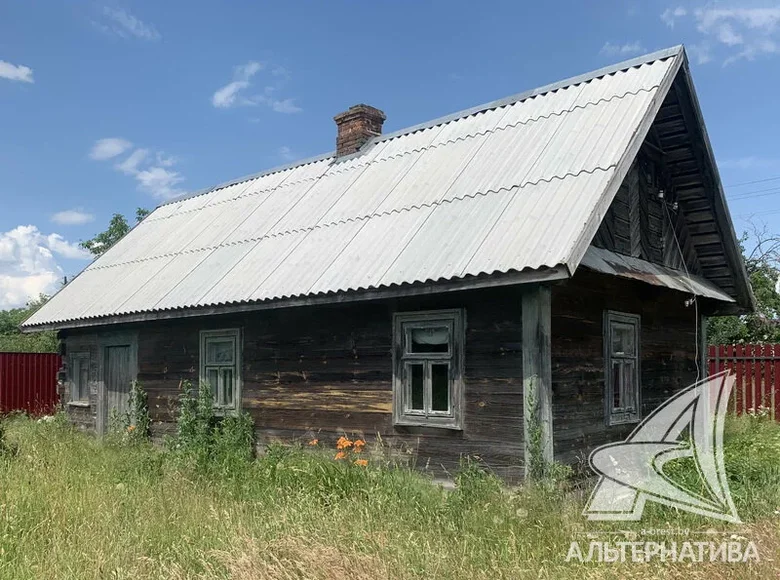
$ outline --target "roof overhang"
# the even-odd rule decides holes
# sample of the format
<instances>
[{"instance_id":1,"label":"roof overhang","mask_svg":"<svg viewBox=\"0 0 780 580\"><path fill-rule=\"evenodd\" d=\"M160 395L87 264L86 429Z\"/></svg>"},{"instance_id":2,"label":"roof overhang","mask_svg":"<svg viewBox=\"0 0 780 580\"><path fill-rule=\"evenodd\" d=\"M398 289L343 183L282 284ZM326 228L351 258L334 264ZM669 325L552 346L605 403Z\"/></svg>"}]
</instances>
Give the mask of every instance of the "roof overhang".
<instances>
[{"instance_id":1,"label":"roof overhang","mask_svg":"<svg viewBox=\"0 0 780 580\"><path fill-rule=\"evenodd\" d=\"M569 271L563 264L555 267L470 277L456 280L433 281L382 288L330 293L326 294L247 303L224 304L205 307L162 310L73 320L60 321L32 326L21 326L21 332L28 333L49 330L59 330L100 327L108 325L136 323L163 320L251 312L272 309L334 304L339 304L429 295L514 285L550 282L569 278Z\"/></svg>"},{"instance_id":2,"label":"roof overhang","mask_svg":"<svg viewBox=\"0 0 780 580\"><path fill-rule=\"evenodd\" d=\"M705 278L653 263L637 258L623 255L604 249L590 246L584 255L581 265L597 272L634 280L727 303L734 304L734 299Z\"/></svg>"}]
</instances>

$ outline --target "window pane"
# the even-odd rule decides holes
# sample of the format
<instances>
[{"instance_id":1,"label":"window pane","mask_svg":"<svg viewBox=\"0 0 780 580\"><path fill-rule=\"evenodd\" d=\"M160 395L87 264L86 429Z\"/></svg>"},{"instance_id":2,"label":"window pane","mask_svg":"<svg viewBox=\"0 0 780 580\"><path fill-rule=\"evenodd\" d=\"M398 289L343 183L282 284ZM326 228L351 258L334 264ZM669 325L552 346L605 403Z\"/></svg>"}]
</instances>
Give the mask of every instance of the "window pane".
<instances>
[{"instance_id":1,"label":"window pane","mask_svg":"<svg viewBox=\"0 0 780 580\"><path fill-rule=\"evenodd\" d=\"M410 392L409 403L409 408L413 410L424 410L424 368L422 364L409 365L409 375L408 380L410 381L409 388Z\"/></svg>"},{"instance_id":2,"label":"window pane","mask_svg":"<svg viewBox=\"0 0 780 580\"><path fill-rule=\"evenodd\" d=\"M623 373L621 371L623 364L618 361L614 361L612 367L612 392L613 402L612 400L613 409L618 409L622 408Z\"/></svg>"},{"instance_id":3,"label":"window pane","mask_svg":"<svg viewBox=\"0 0 780 580\"><path fill-rule=\"evenodd\" d=\"M208 388L210 389L214 402L218 404L218 369L211 368L206 370L206 380L208 384Z\"/></svg>"},{"instance_id":4,"label":"window pane","mask_svg":"<svg viewBox=\"0 0 780 580\"><path fill-rule=\"evenodd\" d=\"M234 341L231 339L207 339L206 344L206 360L207 364L232 364L234 359Z\"/></svg>"},{"instance_id":5,"label":"window pane","mask_svg":"<svg viewBox=\"0 0 780 580\"><path fill-rule=\"evenodd\" d=\"M446 327L431 327L427 328L413 328L411 331L411 339L410 352L415 353L436 353L449 351L449 329Z\"/></svg>"},{"instance_id":6,"label":"window pane","mask_svg":"<svg viewBox=\"0 0 780 580\"><path fill-rule=\"evenodd\" d=\"M233 376L233 369L228 368L222 370L222 399L221 404L227 407L234 407L233 395L234 391Z\"/></svg>"},{"instance_id":7,"label":"window pane","mask_svg":"<svg viewBox=\"0 0 780 580\"><path fill-rule=\"evenodd\" d=\"M431 411L449 411L449 364L431 364Z\"/></svg>"},{"instance_id":8,"label":"window pane","mask_svg":"<svg viewBox=\"0 0 780 580\"><path fill-rule=\"evenodd\" d=\"M636 388L634 370L634 361L626 361L623 365L623 377L622 381L623 391L621 398L622 398L623 407L627 409L635 409L635 398Z\"/></svg>"},{"instance_id":9,"label":"window pane","mask_svg":"<svg viewBox=\"0 0 780 580\"><path fill-rule=\"evenodd\" d=\"M84 400L88 399L88 372L89 370L87 361L79 361L79 375L78 379L79 383L78 388L78 396L80 400Z\"/></svg>"},{"instance_id":10,"label":"window pane","mask_svg":"<svg viewBox=\"0 0 780 580\"><path fill-rule=\"evenodd\" d=\"M616 355L635 356L635 331L636 327L634 325L615 322L611 322L612 354Z\"/></svg>"}]
</instances>

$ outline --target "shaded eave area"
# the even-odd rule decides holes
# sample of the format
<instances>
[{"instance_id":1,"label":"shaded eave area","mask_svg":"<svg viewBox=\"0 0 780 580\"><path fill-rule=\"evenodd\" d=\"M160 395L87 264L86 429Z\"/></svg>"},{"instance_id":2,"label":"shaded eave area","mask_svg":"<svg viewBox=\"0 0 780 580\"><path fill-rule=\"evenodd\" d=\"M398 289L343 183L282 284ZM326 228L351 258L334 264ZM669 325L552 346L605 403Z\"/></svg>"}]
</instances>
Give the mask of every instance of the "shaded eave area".
<instances>
[{"instance_id":1,"label":"shaded eave area","mask_svg":"<svg viewBox=\"0 0 780 580\"><path fill-rule=\"evenodd\" d=\"M618 168L616 179L585 229L588 246L581 245L567 265L572 277L580 265L601 273L631 278L677 290L685 289L689 293L711 300L710 315L735 315L755 312L756 304L727 204L711 145L693 84L686 52L681 47L677 53L673 75L659 93L654 116L648 116L641 125ZM700 268L699 276L608 252L597 257L593 253L594 247L589 245L630 166L642 146L649 144L658 151L661 163L670 176L673 196L684 216Z\"/></svg>"},{"instance_id":2,"label":"shaded eave area","mask_svg":"<svg viewBox=\"0 0 780 580\"><path fill-rule=\"evenodd\" d=\"M684 216L701 269L702 276L734 299L734 303L719 310L717 314L742 314L755 311L756 304L726 201L723 188L690 73L687 56L683 50L681 67L652 125L650 137L658 143L663 162L671 177L674 195Z\"/></svg>"}]
</instances>

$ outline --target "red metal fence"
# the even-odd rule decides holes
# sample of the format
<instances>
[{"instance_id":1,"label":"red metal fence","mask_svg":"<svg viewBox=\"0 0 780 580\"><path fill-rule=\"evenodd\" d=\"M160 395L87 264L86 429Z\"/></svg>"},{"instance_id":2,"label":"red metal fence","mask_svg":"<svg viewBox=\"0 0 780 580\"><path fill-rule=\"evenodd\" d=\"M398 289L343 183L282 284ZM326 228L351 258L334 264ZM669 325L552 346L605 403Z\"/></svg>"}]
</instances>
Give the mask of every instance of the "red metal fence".
<instances>
[{"instance_id":1,"label":"red metal fence","mask_svg":"<svg viewBox=\"0 0 780 580\"><path fill-rule=\"evenodd\" d=\"M708 370L710 375L728 369L735 373L736 380L730 403L730 410L739 414L762 407L776 420L780 420L780 344L747 344L745 345L728 345L710 346Z\"/></svg>"},{"instance_id":2,"label":"red metal fence","mask_svg":"<svg viewBox=\"0 0 780 580\"><path fill-rule=\"evenodd\" d=\"M14 411L25 411L32 414L52 413L57 404L57 374L61 364L61 358L58 354L44 353L6 353L0 352L0 413L8 413Z\"/></svg>"}]
</instances>

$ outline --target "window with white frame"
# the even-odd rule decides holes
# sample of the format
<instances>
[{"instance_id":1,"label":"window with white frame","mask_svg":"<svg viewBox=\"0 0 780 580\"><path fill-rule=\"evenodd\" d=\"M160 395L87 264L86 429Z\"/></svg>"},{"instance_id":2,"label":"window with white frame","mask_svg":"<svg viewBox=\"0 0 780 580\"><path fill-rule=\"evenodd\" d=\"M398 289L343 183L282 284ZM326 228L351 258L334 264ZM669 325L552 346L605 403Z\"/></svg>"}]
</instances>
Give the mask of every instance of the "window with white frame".
<instances>
[{"instance_id":1,"label":"window with white frame","mask_svg":"<svg viewBox=\"0 0 780 580\"><path fill-rule=\"evenodd\" d=\"M71 402L89 403L89 353L85 352L71 353L69 366L70 374L70 398Z\"/></svg>"},{"instance_id":2,"label":"window with white frame","mask_svg":"<svg viewBox=\"0 0 780 580\"><path fill-rule=\"evenodd\" d=\"M464 339L464 316L462 310L442 310L428 312L396 313L394 317L394 364L393 397L394 420L395 424L441 427L462 429L463 383L462 371Z\"/></svg>"},{"instance_id":3,"label":"window with white frame","mask_svg":"<svg viewBox=\"0 0 780 580\"><path fill-rule=\"evenodd\" d=\"M604 329L606 388L606 421L610 425L638 422L640 418L640 370L639 366L640 322L639 315L610 311L606 311Z\"/></svg>"},{"instance_id":4,"label":"window with white frame","mask_svg":"<svg viewBox=\"0 0 780 580\"><path fill-rule=\"evenodd\" d=\"M240 329L228 329L222 330L200 331L200 382L209 386L213 397L215 410L224 412L237 411L240 407L241 391L240 371L241 367L240 354Z\"/></svg>"}]
</instances>

